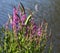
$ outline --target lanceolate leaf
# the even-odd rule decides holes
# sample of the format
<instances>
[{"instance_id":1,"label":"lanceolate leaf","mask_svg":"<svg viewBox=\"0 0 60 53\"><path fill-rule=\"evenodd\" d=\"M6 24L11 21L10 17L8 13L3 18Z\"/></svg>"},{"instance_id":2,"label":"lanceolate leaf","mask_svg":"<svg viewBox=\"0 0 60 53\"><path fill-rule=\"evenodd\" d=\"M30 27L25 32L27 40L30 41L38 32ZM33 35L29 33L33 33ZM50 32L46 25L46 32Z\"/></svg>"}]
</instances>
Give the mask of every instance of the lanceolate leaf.
<instances>
[{"instance_id":1,"label":"lanceolate leaf","mask_svg":"<svg viewBox=\"0 0 60 53\"><path fill-rule=\"evenodd\" d=\"M28 22L32 15L29 15L26 20L25 23L26 26Z\"/></svg>"},{"instance_id":2,"label":"lanceolate leaf","mask_svg":"<svg viewBox=\"0 0 60 53\"><path fill-rule=\"evenodd\" d=\"M22 3L20 1L21 7L22 8L20 8L22 12L24 12L25 15L25 9Z\"/></svg>"}]
</instances>

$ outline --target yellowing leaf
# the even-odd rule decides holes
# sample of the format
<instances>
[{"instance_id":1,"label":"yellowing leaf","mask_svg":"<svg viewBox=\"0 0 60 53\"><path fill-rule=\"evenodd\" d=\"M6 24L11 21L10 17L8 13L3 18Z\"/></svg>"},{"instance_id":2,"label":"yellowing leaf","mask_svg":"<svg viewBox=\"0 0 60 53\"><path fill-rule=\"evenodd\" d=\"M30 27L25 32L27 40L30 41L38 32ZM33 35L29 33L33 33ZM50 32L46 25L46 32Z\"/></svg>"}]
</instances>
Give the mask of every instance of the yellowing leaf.
<instances>
[{"instance_id":1,"label":"yellowing leaf","mask_svg":"<svg viewBox=\"0 0 60 53\"><path fill-rule=\"evenodd\" d=\"M25 24L26 26L28 22L32 15L30 14L27 18L25 22Z\"/></svg>"}]
</instances>

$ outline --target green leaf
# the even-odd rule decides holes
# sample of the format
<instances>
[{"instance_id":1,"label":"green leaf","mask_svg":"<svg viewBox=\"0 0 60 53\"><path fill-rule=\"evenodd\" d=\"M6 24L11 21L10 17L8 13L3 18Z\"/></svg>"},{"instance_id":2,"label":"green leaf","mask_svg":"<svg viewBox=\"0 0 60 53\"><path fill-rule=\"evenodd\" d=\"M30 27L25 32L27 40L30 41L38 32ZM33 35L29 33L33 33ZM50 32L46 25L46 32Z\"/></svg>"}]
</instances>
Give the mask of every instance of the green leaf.
<instances>
[{"instance_id":1,"label":"green leaf","mask_svg":"<svg viewBox=\"0 0 60 53\"><path fill-rule=\"evenodd\" d=\"M1 53L3 49L2 48L0 45L0 53Z\"/></svg>"},{"instance_id":2,"label":"green leaf","mask_svg":"<svg viewBox=\"0 0 60 53\"><path fill-rule=\"evenodd\" d=\"M30 14L27 18L25 22L25 24L26 26L28 22L32 15Z\"/></svg>"},{"instance_id":3,"label":"green leaf","mask_svg":"<svg viewBox=\"0 0 60 53\"><path fill-rule=\"evenodd\" d=\"M25 14L25 9L22 3L20 1L21 6L20 7L21 12L24 12Z\"/></svg>"},{"instance_id":4,"label":"green leaf","mask_svg":"<svg viewBox=\"0 0 60 53\"><path fill-rule=\"evenodd\" d=\"M11 44L11 47L12 51L15 51L18 44L15 42Z\"/></svg>"}]
</instances>

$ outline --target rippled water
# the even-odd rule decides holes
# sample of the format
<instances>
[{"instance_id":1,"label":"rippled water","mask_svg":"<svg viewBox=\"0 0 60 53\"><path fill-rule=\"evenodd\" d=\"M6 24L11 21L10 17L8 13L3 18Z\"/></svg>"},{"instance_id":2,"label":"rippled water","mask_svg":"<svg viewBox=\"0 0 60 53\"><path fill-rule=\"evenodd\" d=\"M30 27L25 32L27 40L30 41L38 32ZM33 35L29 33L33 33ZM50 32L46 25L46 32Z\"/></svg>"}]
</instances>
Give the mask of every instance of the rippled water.
<instances>
[{"instance_id":1,"label":"rippled water","mask_svg":"<svg viewBox=\"0 0 60 53\"><path fill-rule=\"evenodd\" d=\"M35 21L39 23L41 18L45 18L48 22L49 23L49 27L53 28L52 29L53 41L54 46L53 53L60 53L60 0L0 0L0 25L1 27L4 23L5 25L6 20L8 19L8 15L6 14L10 13L11 15L13 7L15 4L17 6L20 1L22 2L25 7L25 8L29 8L33 11L35 11L35 5L38 4L38 8L39 10L40 11L36 12L35 17Z\"/></svg>"}]
</instances>

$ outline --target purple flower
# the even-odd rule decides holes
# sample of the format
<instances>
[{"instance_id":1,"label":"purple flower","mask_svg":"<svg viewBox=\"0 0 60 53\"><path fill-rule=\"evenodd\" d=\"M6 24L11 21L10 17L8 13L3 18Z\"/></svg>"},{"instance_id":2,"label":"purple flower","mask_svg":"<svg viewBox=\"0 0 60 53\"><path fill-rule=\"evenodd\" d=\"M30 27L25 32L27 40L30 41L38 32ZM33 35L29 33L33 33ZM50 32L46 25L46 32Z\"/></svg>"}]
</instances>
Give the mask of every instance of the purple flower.
<instances>
[{"instance_id":1,"label":"purple flower","mask_svg":"<svg viewBox=\"0 0 60 53\"><path fill-rule=\"evenodd\" d=\"M19 20L18 22L19 18L17 15L18 15L18 11L15 6L13 9L13 16L12 25L13 31L14 29L15 33L18 27L18 24Z\"/></svg>"},{"instance_id":2,"label":"purple flower","mask_svg":"<svg viewBox=\"0 0 60 53\"><path fill-rule=\"evenodd\" d=\"M18 23L18 18L17 13L18 15L18 11L14 6L13 13L13 22Z\"/></svg>"},{"instance_id":3,"label":"purple flower","mask_svg":"<svg viewBox=\"0 0 60 53\"><path fill-rule=\"evenodd\" d=\"M40 36L42 32L41 30L43 29L40 27L37 29L37 35Z\"/></svg>"},{"instance_id":4,"label":"purple flower","mask_svg":"<svg viewBox=\"0 0 60 53\"><path fill-rule=\"evenodd\" d=\"M33 35L36 34L37 27L38 26L34 24L33 26L32 33Z\"/></svg>"},{"instance_id":5,"label":"purple flower","mask_svg":"<svg viewBox=\"0 0 60 53\"><path fill-rule=\"evenodd\" d=\"M26 15L25 12L24 13L22 12L23 6L22 7L20 7L20 4L18 5L18 12L20 10L20 17L21 17L21 21L24 22L26 20ZM22 3L21 3L22 4ZM24 11L24 10L23 10Z\"/></svg>"},{"instance_id":6,"label":"purple flower","mask_svg":"<svg viewBox=\"0 0 60 53\"><path fill-rule=\"evenodd\" d=\"M26 19L26 14L25 14L21 16L21 20L23 23Z\"/></svg>"}]
</instances>

